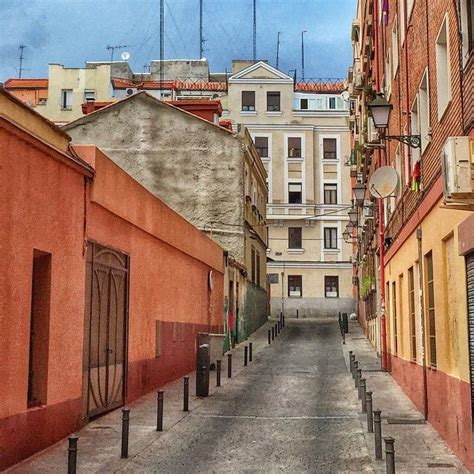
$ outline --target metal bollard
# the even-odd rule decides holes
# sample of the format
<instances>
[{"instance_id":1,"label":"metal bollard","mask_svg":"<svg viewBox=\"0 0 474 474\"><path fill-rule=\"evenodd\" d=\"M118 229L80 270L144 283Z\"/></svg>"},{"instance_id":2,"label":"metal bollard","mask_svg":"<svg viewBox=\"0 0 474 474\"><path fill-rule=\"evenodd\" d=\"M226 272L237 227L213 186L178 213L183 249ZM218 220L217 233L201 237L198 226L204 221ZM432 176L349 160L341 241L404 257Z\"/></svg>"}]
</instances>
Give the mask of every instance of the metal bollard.
<instances>
[{"instance_id":1,"label":"metal bollard","mask_svg":"<svg viewBox=\"0 0 474 474\"><path fill-rule=\"evenodd\" d=\"M272 330L268 329L268 344L271 344L271 331Z\"/></svg>"},{"instance_id":2,"label":"metal bollard","mask_svg":"<svg viewBox=\"0 0 474 474\"><path fill-rule=\"evenodd\" d=\"M232 376L232 354L230 353L227 355L228 359L228 367L227 365L228 373L228 378L231 378Z\"/></svg>"},{"instance_id":3,"label":"metal bollard","mask_svg":"<svg viewBox=\"0 0 474 474\"><path fill-rule=\"evenodd\" d=\"M76 473L77 461L77 449L78 437L74 435L73 435L68 438L69 445L68 443L68 474L74 474Z\"/></svg>"},{"instance_id":4,"label":"metal bollard","mask_svg":"<svg viewBox=\"0 0 474 474\"><path fill-rule=\"evenodd\" d=\"M189 410L189 376L184 376L183 380L184 384L183 397L183 411L188 412Z\"/></svg>"},{"instance_id":5,"label":"metal bollard","mask_svg":"<svg viewBox=\"0 0 474 474\"><path fill-rule=\"evenodd\" d=\"M274 326L272 326L271 331L272 336L270 337L272 337L272 341L274 341L275 337L274 328L275 330Z\"/></svg>"},{"instance_id":6,"label":"metal bollard","mask_svg":"<svg viewBox=\"0 0 474 474\"><path fill-rule=\"evenodd\" d=\"M121 458L128 458L129 433L129 417L130 409L122 409L122 428L121 451Z\"/></svg>"},{"instance_id":7,"label":"metal bollard","mask_svg":"<svg viewBox=\"0 0 474 474\"><path fill-rule=\"evenodd\" d=\"M367 431L368 433L372 433L374 432L373 419L372 396L372 392L367 390L366 395L366 402L367 422Z\"/></svg>"},{"instance_id":8,"label":"metal bollard","mask_svg":"<svg viewBox=\"0 0 474 474\"><path fill-rule=\"evenodd\" d=\"M389 474L395 474L395 455L394 442L395 442L394 438L390 437L384 437L385 444L386 464L386 473Z\"/></svg>"},{"instance_id":9,"label":"metal bollard","mask_svg":"<svg viewBox=\"0 0 474 474\"><path fill-rule=\"evenodd\" d=\"M366 379L364 378L362 378L360 382L360 393L361 407L362 413L366 413Z\"/></svg>"},{"instance_id":10,"label":"metal bollard","mask_svg":"<svg viewBox=\"0 0 474 474\"><path fill-rule=\"evenodd\" d=\"M282 318L283 327L285 327L285 316L283 313L283 320Z\"/></svg>"},{"instance_id":11,"label":"metal bollard","mask_svg":"<svg viewBox=\"0 0 474 474\"><path fill-rule=\"evenodd\" d=\"M221 386L221 360L217 360L216 363L216 386L219 387Z\"/></svg>"},{"instance_id":12,"label":"metal bollard","mask_svg":"<svg viewBox=\"0 0 474 474\"><path fill-rule=\"evenodd\" d=\"M248 364L248 347L246 344L244 347L244 366L247 366Z\"/></svg>"},{"instance_id":13,"label":"metal bollard","mask_svg":"<svg viewBox=\"0 0 474 474\"><path fill-rule=\"evenodd\" d=\"M353 375L352 373L354 380L356 380L357 371L358 367L358 361L356 360L354 360L353 365ZM356 384L355 386L357 386Z\"/></svg>"},{"instance_id":14,"label":"metal bollard","mask_svg":"<svg viewBox=\"0 0 474 474\"><path fill-rule=\"evenodd\" d=\"M157 431L163 431L163 410L164 392L160 390L157 393Z\"/></svg>"},{"instance_id":15,"label":"metal bollard","mask_svg":"<svg viewBox=\"0 0 474 474\"><path fill-rule=\"evenodd\" d=\"M281 321L278 321L277 326L278 334L280 334L281 330Z\"/></svg>"},{"instance_id":16,"label":"metal bollard","mask_svg":"<svg viewBox=\"0 0 474 474\"><path fill-rule=\"evenodd\" d=\"M349 363L350 373L352 373L353 367L353 360L352 362L353 351L349 351L348 353L349 357Z\"/></svg>"},{"instance_id":17,"label":"metal bollard","mask_svg":"<svg viewBox=\"0 0 474 474\"><path fill-rule=\"evenodd\" d=\"M299 311L297 308L296 313L296 319L300 318L299 317Z\"/></svg>"},{"instance_id":18,"label":"metal bollard","mask_svg":"<svg viewBox=\"0 0 474 474\"><path fill-rule=\"evenodd\" d=\"M249 362L252 362L253 358L253 343L251 342L249 342Z\"/></svg>"},{"instance_id":19,"label":"metal bollard","mask_svg":"<svg viewBox=\"0 0 474 474\"><path fill-rule=\"evenodd\" d=\"M375 436L374 434L375 442L375 458L378 460L382 459L382 438L381 415L381 410L373 410L374 420L374 426Z\"/></svg>"},{"instance_id":20,"label":"metal bollard","mask_svg":"<svg viewBox=\"0 0 474 474\"><path fill-rule=\"evenodd\" d=\"M356 377L356 387L359 391L360 384L360 381L362 377L362 371L359 367L357 370ZM360 396L359 394L359 398L360 400Z\"/></svg>"},{"instance_id":21,"label":"metal bollard","mask_svg":"<svg viewBox=\"0 0 474 474\"><path fill-rule=\"evenodd\" d=\"M275 337L277 337L278 331L278 324L275 324L274 328L275 326Z\"/></svg>"}]
</instances>

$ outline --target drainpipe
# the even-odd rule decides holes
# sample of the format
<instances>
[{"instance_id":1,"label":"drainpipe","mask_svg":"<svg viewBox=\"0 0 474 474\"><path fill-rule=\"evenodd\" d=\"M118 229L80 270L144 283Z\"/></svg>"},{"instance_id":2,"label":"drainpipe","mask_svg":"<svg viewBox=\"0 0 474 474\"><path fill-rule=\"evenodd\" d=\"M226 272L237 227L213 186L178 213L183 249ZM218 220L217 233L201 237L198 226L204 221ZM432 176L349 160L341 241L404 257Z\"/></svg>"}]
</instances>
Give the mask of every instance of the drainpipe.
<instances>
[{"instance_id":1,"label":"drainpipe","mask_svg":"<svg viewBox=\"0 0 474 474\"><path fill-rule=\"evenodd\" d=\"M387 344L386 318L385 313L385 285L384 264L385 260L384 241L384 208L382 199L378 199L379 226L378 230L379 236L379 248L380 260L379 264L380 272L380 305L381 310L380 325L381 349L381 367L383 371L387 370L388 363ZM379 49L379 19L378 2L374 1L374 35L375 79L376 91L380 93L380 66L379 62L380 58ZM381 150L377 150L377 163L379 167L383 165Z\"/></svg>"},{"instance_id":2,"label":"drainpipe","mask_svg":"<svg viewBox=\"0 0 474 474\"><path fill-rule=\"evenodd\" d=\"M428 400L427 377L426 352L425 347L425 320L424 309L423 286L423 262L422 239L422 230L419 226L416 231L416 235L418 243L418 269L419 291L419 302L421 326L420 330L421 334L421 347L422 357L423 379L423 399L424 417L426 421L428 418Z\"/></svg>"}]
</instances>

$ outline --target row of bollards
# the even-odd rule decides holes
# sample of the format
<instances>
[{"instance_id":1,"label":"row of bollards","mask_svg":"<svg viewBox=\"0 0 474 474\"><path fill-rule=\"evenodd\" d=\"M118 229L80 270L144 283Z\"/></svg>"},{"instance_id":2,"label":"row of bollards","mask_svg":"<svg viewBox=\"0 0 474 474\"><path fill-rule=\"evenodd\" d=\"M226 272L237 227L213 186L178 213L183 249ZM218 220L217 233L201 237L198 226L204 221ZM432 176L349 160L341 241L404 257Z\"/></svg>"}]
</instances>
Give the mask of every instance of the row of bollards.
<instances>
[{"instance_id":1,"label":"row of bollards","mask_svg":"<svg viewBox=\"0 0 474 474\"><path fill-rule=\"evenodd\" d=\"M282 313L280 313L280 318L275 325L270 328L272 329L268 329L267 333L268 345L270 345L280 333L285 326L285 315Z\"/></svg>"},{"instance_id":2,"label":"row of bollards","mask_svg":"<svg viewBox=\"0 0 474 474\"><path fill-rule=\"evenodd\" d=\"M124 408L122 411L122 426L121 449L121 458L128 458L129 444L130 409ZM72 434L68 439L68 474L75 474L77 470L78 437ZM157 408L156 431L160 432L163 431L164 393L165 392L161 390L157 392ZM189 376L183 376L183 412L189 412ZM272 327L271 332L268 329L268 343L271 344L270 335L273 341L284 325L284 315L282 315L279 322ZM249 342L244 348L244 366L253 361L253 343ZM221 387L221 382L222 360L216 360L216 386ZM228 378L232 378L232 353L227 353L228 361L227 367L228 373Z\"/></svg>"},{"instance_id":3,"label":"row of bollards","mask_svg":"<svg viewBox=\"0 0 474 474\"><path fill-rule=\"evenodd\" d=\"M367 416L367 433L374 433L375 459L380 461L383 457L382 448L382 439L385 443L386 472L389 474L395 474L395 451L394 446L395 440L391 437L382 437L382 433L381 410L373 410L373 391L367 391L366 379L362 377L362 370L352 351L349 351L349 366L351 374L354 380L355 387L358 391L358 398L361 402L361 412Z\"/></svg>"}]
</instances>

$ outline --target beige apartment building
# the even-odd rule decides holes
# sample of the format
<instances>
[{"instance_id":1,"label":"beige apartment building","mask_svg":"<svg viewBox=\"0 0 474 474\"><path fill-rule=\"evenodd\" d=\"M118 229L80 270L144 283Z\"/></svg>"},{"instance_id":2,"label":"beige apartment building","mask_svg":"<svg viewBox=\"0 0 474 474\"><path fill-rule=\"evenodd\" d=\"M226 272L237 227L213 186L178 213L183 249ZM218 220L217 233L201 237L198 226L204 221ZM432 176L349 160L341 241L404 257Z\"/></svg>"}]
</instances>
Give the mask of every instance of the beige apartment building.
<instances>
[{"instance_id":1,"label":"beige apartment building","mask_svg":"<svg viewBox=\"0 0 474 474\"><path fill-rule=\"evenodd\" d=\"M341 237L347 222L351 196L348 160L350 155L348 119L348 105L340 94L295 92L295 80L264 62L233 61L233 74L228 81L228 109L224 111L223 117L245 126L253 138L268 174L268 188L267 220L269 227L267 265L271 290L271 314L276 317L282 311L288 316L310 317L334 315L339 311L353 312L351 248Z\"/></svg>"}]
</instances>

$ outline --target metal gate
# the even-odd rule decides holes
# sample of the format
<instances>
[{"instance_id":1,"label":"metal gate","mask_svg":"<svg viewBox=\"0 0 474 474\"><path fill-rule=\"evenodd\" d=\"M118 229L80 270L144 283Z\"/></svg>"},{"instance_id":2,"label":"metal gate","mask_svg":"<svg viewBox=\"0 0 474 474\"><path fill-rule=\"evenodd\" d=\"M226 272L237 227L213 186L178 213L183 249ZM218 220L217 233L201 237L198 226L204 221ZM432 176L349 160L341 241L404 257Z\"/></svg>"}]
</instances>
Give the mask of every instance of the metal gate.
<instances>
[{"instance_id":1,"label":"metal gate","mask_svg":"<svg viewBox=\"0 0 474 474\"><path fill-rule=\"evenodd\" d=\"M129 266L128 257L124 254L112 249L104 247L94 242L88 242L87 251L86 286L85 343L84 366L85 414L90 417L106 412L124 404L125 392L127 320L128 310L128 272Z\"/></svg>"},{"instance_id":2,"label":"metal gate","mask_svg":"<svg viewBox=\"0 0 474 474\"><path fill-rule=\"evenodd\" d=\"M468 325L469 341L470 374L471 386L471 415L474 416L474 253L469 253L466 257L467 292Z\"/></svg>"}]
</instances>

